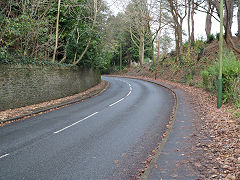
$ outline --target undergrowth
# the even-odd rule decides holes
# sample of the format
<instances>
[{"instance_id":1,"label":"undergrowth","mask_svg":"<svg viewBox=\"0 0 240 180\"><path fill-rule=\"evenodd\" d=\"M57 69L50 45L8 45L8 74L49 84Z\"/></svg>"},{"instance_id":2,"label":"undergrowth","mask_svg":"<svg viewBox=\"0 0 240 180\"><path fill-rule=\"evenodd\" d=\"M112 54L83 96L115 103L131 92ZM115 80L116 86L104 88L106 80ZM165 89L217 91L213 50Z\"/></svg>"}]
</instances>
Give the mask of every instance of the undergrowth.
<instances>
[{"instance_id":1,"label":"undergrowth","mask_svg":"<svg viewBox=\"0 0 240 180\"><path fill-rule=\"evenodd\" d=\"M232 51L225 51L223 57L223 74L222 79L223 77L223 102L225 102L234 103L238 108L240 105L240 62L236 57ZM203 87L207 90L211 92L215 93L217 92L218 84L217 83L219 71L219 64L217 60L213 65L205 69L202 73Z\"/></svg>"}]
</instances>

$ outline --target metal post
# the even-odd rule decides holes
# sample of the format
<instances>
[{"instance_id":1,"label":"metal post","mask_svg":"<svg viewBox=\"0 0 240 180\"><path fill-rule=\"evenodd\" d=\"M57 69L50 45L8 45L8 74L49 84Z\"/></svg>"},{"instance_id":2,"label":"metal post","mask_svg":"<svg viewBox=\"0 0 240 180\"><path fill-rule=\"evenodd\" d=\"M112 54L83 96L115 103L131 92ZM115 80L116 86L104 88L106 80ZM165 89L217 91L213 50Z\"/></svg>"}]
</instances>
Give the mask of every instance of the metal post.
<instances>
[{"instance_id":1,"label":"metal post","mask_svg":"<svg viewBox=\"0 0 240 180\"><path fill-rule=\"evenodd\" d=\"M223 0L220 0L220 29L219 46L219 68L218 85L218 90L217 103L217 107L218 109L221 108L222 104L222 71L223 61L222 63L223 59Z\"/></svg>"},{"instance_id":2,"label":"metal post","mask_svg":"<svg viewBox=\"0 0 240 180\"><path fill-rule=\"evenodd\" d=\"M156 67L154 67L155 75L155 81L156 79L156 75L157 75L156 71ZM154 64L154 66L155 66L155 65Z\"/></svg>"}]
</instances>

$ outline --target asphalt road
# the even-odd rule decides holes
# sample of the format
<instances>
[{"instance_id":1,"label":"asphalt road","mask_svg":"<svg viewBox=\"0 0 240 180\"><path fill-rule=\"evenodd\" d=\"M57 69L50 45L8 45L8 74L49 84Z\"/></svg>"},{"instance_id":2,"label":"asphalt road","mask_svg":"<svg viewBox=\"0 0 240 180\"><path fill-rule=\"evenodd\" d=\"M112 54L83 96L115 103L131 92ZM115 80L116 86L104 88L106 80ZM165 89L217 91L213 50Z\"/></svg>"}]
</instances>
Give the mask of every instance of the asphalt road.
<instances>
[{"instance_id":1,"label":"asphalt road","mask_svg":"<svg viewBox=\"0 0 240 180\"><path fill-rule=\"evenodd\" d=\"M129 179L137 173L138 169L144 167L143 163L151 152L157 145L161 138L169 119L174 101L173 97L169 91L161 87L151 83L133 79L126 79L110 77L102 77L111 83L108 90L97 96L80 103L18 122L0 128L0 179L25 179L29 180L36 179L117 179Z\"/></svg>"}]
</instances>

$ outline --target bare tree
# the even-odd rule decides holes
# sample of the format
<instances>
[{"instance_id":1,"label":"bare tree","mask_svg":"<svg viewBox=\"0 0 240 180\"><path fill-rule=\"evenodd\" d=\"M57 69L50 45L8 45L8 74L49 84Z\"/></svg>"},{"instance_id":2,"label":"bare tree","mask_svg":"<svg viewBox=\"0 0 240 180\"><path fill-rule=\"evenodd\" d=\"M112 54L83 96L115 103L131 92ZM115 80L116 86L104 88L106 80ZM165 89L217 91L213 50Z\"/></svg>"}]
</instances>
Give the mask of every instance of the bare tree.
<instances>
[{"instance_id":1,"label":"bare tree","mask_svg":"<svg viewBox=\"0 0 240 180\"><path fill-rule=\"evenodd\" d=\"M194 0L188 0L188 19L187 17L188 25L188 50L190 50L191 44L192 42L193 44L195 40L194 35L194 13L195 9L194 4Z\"/></svg>"},{"instance_id":2,"label":"bare tree","mask_svg":"<svg viewBox=\"0 0 240 180\"><path fill-rule=\"evenodd\" d=\"M211 1L212 0L207 0L207 6L208 6L206 19L205 28L206 35L207 37L211 34L212 22L212 18L214 7Z\"/></svg>"},{"instance_id":3,"label":"bare tree","mask_svg":"<svg viewBox=\"0 0 240 180\"><path fill-rule=\"evenodd\" d=\"M177 57L181 56L183 52L183 29L182 27L183 21L187 14L187 0L182 1L172 0L168 0L170 8L170 11L172 15L174 21L175 37L176 45L176 49Z\"/></svg>"},{"instance_id":4,"label":"bare tree","mask_svg":"<svg viewBox=\"0 0 240 180\"><path fill-rule=\"evenodd\" d=\"M240 41L240 0L238 0L238 9L237 18L238 20L237 19L238 25L238 38Z\"/></svg>"},{"instance_id":5,"label":"bare tree","mask_svg":"<svg viewBox=\"0 0 240 180\"><path fill-rule=\"evenodd\" d=\"M224 19L226 20L224 20L228 28L229 32L229 33L232 37L231 27L232 29L233 18L234 4L234 0L226 0L225 3L225 12Z\"/></svg>"},{"instance_id":6,"label":"bare tree","mask_svg":"<svg viewBox=\"0 0 240 180\"><path fill-rule=\"evenodd\" d=\"M188 49L190 52L191 44L191 30L190 26L191 16L191 0L188 0L188 14L187 18L188 26Z\"/></svg>"},{"instance_id":7,"label":"bare tree","mask_svg":"<svg viewBox=\"0 0 240 180\"><path fill-rule=\"evenodd\" d=\"M160 45L161 32L164 27L165 27L170 23L171 19L166 8L169 5L163 0L152 0L154 1L149 1L148 6L149 6L150 18L148 18L149 22L148 22L150 37L150 41L152 45L152 56L153 64L154 66L156 62L155 53L155 40L157 39L158 43L157 41L158 51L157 60L159 60L160 54L160 49L159 51Z\"/></svg>"},{"instance_id":8,"label":"bare tree","mask_svg":"<svg viewBox=\"0 0 240 180\"><path fill-rule=\"evenodd\" d=\"M149 17L150 19L149 12L147 6L147 0L142 0L138 1L136 0L132 0L132 2L128 7L127 14L128 18L129 30L131 36L132 42L136 45L139 50L139 61L141 66L143 65L145 48L145 40L149 26Z\"/></svg>"},{"instance_id":9,"label":"bare tree","mask_svg":"<svg viewBox=\"0 0 240 180\"><path fill-rule=\"evenodd\" d=\"M191 42L195 42L194 27L194 19L195 9L195 5L194 0L192 0L192 4L191 15L191 25L192 23L191 28L192 26L191 35Z\"/></svg>"},{"instance_id":10,"label":"bare tree","mask_svg":"<svg viewBox=\"0 0 240 180\"><path fill-rule=\"evenodd\" d=\"M225 6L225 10L223 26L224 25L225 34L224 38L227 44L234 50L238 53L240 54L240 49L236 47L236 46L232 39L232 33L231 31L232 23L234 3L234 0L226 0L225 2L224 0ZM217 11L218 16L220 17L220 5L218 0L214 0L213 2L215 7Z\"/></svg>"},{"instance_id":11,"label":"bare tree","mask_svg":"<svg viewBox=\"0 0 240 180\"><path fill-rule=\"evenodd\" d=\"M162 30L167 27L170 29L173 22L172 19L171 15L169 13L169 8L168 10L169 5L167 1L163 0L157 0L156 2L152 2L152 4L150 7L150 13L151 11L153 15L151 15L151 22L149 22L150 27L151 27L150 32L154 32L153 33L151 33L152 40L151 38L152 45L152 49L153 63L154 65L156 61L160 61L161 48L161 44ZM157 60L155 57L155 41L158 41L156 42L157 46ZM157 10L153 11L155 7L156 9ZM155 13L152 12L157 12Z\"/></svg>"}]
</instances>

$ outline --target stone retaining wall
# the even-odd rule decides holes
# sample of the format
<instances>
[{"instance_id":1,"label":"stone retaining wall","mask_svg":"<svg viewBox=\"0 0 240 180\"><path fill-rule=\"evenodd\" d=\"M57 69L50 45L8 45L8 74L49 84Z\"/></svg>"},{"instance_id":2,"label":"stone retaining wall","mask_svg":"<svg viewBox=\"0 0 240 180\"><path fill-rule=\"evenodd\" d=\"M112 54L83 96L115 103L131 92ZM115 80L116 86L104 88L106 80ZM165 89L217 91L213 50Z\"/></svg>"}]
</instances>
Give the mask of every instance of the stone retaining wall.
<instances>
[{"instance_id":1,"label":"stone retaining wall","mask_svg":"<svg viewBox=\"0 0 240 180\"><path fill-rule=\"evenodd\" d=\"M98 84L101 80L100 73L91 69L82 69L75 67L55 67L45 66L23 65L0 65L0 111L8 109L11 109L39 103L44 102L51 100L73 95L84 91Z\"/></svg>"}]
</instances>

